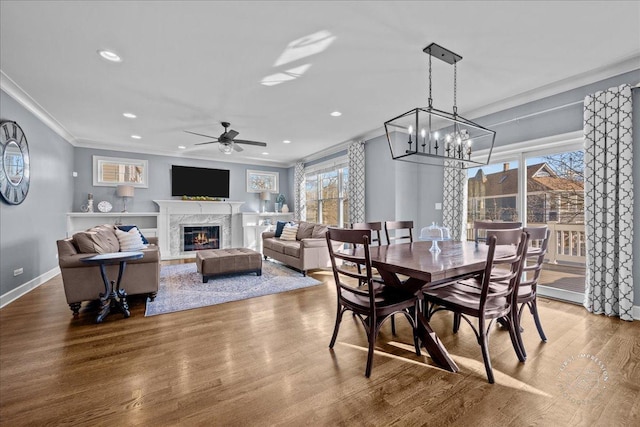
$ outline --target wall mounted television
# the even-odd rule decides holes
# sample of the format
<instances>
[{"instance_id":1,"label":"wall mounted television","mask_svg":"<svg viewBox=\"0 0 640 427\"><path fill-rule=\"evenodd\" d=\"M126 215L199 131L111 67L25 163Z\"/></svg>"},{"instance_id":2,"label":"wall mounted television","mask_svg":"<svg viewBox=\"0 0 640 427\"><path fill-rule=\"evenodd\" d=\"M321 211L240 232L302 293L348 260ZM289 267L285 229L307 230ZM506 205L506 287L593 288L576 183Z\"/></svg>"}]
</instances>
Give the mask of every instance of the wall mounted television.
<instances>
[{"instance_id":1,"label":"wall mounted television","mask_svg":"<svg viewBox=\"0 0 640 427\"><path fill-rule=\"evenodd\" d=\"M183 166L172 165L171 172L171 180L172 196L203 196L229 199L230 175L230 170L204 168Z\"/></svg>"}]
</instances>

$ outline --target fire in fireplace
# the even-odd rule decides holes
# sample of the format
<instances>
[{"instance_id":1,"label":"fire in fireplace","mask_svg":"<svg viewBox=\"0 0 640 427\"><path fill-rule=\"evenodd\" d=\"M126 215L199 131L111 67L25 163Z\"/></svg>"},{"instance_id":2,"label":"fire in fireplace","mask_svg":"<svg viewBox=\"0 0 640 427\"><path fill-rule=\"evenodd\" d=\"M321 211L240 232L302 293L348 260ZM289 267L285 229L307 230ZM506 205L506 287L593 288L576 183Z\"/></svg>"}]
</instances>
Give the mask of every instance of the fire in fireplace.
<instances>
[{"instance_id":1,"label":"fire in fireplace","mask_svg":"<svg viewBox=\"0 0 640 427\"><path fill-rule=\"evenodd\" d=\"M182 252L212 249L220 249L220 226L196 225L198 226L182 226L182 241L183 245Z\"/></svg>"}]
</instances>

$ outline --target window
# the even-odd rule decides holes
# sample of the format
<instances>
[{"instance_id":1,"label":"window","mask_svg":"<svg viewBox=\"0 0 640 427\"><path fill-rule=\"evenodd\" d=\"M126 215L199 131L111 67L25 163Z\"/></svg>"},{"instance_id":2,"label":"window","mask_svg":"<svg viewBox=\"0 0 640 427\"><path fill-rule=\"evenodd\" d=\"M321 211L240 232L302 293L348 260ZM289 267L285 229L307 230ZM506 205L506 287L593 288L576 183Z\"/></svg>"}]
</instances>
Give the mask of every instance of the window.
<instances>
[{"instance_id":1,"label":"window","mask_svg":"<svg viewBox=\"0 0 640 427\"><path fill-rule=\"evenodd\" d=\"M334 226L345 227L348 222L348 166L345 164L347 159L337 159L340 161L334 161L329 164L325 164L315 165L307 169L305 176L306 208L306 221L315 222Z\"/></svg>"}]
</instances>

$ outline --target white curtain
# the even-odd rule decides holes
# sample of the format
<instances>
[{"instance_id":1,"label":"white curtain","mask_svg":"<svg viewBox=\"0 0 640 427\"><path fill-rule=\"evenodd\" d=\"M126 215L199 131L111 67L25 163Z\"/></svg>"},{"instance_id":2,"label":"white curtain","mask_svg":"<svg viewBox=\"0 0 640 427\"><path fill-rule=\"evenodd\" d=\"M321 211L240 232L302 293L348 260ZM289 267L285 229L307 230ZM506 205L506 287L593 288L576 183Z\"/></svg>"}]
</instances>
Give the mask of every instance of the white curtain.
<instances>
[{"instance_id":1,"label":"white curtain","mask_svg":"<svg viewBox=\"0 0 640 427\"><path fill-rule=\"evenodd\" d=\"M306 201L305 182L304 163L300 162L295 163L294 172L294 219L303 221L306 220Z\"/></svg>"},{"instance_id":2,"label":"white curtain","mask_svg":"<svg viewBox=\"0 0 640 427\"><path fill-rule=\"evenodd\" d=\"M443 226L449 228L452 239L458 241L466 241L467 212L467 187L468 183L467 176L467 169L463 169L460 162L446 160L444 167L443 200Z\"/></svg>"},{"instance_id":3,"label":"white curtain","mask_svg":"<svg viewBox=\"0 0 640 427\"><path fill-rule=\"evenodd\" d=\"M354 142L349 145L348 150L348 164L349 172L348 182L349 220L350 223L356 223L365 222L365 146L364 142Z\"/></svg>"},{"instance_id":4,"label":"white curtain","mask_svg":"<svg viewBox=\"0 0 640 427\"><path fill-rule=\"evenodd\" d=\"M624 320L632 320L633 294L633 279L632 275L633 261L632 247L633 229L632 138L632 103L630 86L624 85L586 96L584 103L585 185L585 222L587 271L584 306L593 313L619 317Z\"/></svg>"}]
</instances>

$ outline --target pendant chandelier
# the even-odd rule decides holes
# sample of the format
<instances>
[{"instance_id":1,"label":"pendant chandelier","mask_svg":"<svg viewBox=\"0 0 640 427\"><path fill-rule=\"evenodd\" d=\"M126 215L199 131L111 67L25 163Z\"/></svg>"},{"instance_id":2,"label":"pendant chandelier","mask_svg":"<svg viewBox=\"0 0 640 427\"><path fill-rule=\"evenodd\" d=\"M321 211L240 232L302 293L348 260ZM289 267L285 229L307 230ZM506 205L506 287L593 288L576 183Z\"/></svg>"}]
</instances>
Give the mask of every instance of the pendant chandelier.
<instances>
[{"instance_id":1,"label":"pendant chandelier","mask_svg":"<svg viewBox=\"0 0 640 427\"><path fill-rule=\"evenodd\" d=\"M457 64L463 57L439 45L432 43L422 50L429 56L429 91L428 106L416 108L385 122L385 131L393 159L415 163L448 167L465 168L485 165L489 163L495 140L496 132L486 128L459 115L457 111ZM453 109L452 113L439 110L433 107L432 91L432 56L453 66L454 73L453 102ZM477 148L488 149L488 155L485 161L479 161L472 156Z\"/></svg>"}]
</instances>

